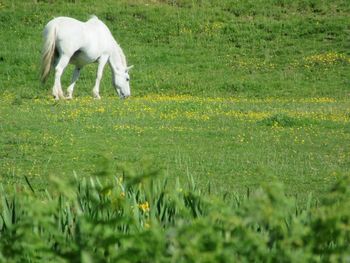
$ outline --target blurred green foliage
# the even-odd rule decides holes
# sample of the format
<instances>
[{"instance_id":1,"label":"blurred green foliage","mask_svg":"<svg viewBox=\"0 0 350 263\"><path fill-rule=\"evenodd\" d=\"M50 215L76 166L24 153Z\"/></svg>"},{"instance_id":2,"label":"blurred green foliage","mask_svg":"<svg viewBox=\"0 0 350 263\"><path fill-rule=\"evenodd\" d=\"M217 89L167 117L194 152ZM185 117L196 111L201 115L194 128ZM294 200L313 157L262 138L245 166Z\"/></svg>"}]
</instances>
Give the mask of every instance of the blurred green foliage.
<instances>
[{"instance_id":1,"label":"blurred green foliage","mask_svg":"<svg viewBox=\"0 0 350 263\"><path fill-rule=\"evenodd\" d=\"M339 178L322 200L316 200L310 194L306 207L300 208L293 198L286 196L282 185L276 182L272 182L242 197L229 201L198 189L193 179L189 177L186 185L181 185L178 180L175 186L170 187L161 172L148 163L143 163L136 169L132 166L120 166L117 171L111 171L106 160L105 166L100 168L99 175L83 179L76 178L70 182L55 178L51 180L56 186L56 191L39 197L28 181L28 187L11 191L1 188L0 224L0 259L4 262L207 262L346 262L350 256L349 248L350 228L350 181L348 177Z\"/></svg>"}]
</instances>

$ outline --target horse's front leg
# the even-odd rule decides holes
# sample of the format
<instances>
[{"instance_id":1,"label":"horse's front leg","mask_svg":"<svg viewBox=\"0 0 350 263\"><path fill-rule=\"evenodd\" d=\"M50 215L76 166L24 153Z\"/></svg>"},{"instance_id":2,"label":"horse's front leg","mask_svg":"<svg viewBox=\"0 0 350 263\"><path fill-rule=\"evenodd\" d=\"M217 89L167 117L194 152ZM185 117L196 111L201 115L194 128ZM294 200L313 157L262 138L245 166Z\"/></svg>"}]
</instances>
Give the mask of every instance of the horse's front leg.
<instances>
[{"instance_id":1,"label":"horse's front leg","mask_svg":"<svg viewBox=\"0 0 350 263\"><path fill-rule=\"evenodd\" d=\"M65 56L61 56L55 68L55 79L53 89L53 95L55 98L55 100L59 100L59 98L64 98L63 89L62 91L61 82L61 77L63 73L64 69L65 69L69 62L69 57Z\"/></svg>"},{"instance_id":2,"label":"horse's front leg","mask_svg":"<svg viewBox=\"0 0 350 263\"><path fill-rule=\"evenodd\" d=\"M72 99L73 97L74 85L75 87L76 82L78 79L80 75L80 72L81 68L77 67L75 67L72 78L71 83L67 90L67 91L68 94L67 99Z\"/></svg>"},{"instance_id":3,"label":"horse's front leg","mask_svg":"<svg viewBox=\"0 0 350 263\"><path fill-rule=\"evenodd\" d=\"M102 78L104 66L105 66L108 60L108 56L101 56L98 62L99 62L98 67L96 80L95 85L93 89L93 94L94 98L99 99L100 99L99 90L100 82Z\"/></svg>"}]
</instances>

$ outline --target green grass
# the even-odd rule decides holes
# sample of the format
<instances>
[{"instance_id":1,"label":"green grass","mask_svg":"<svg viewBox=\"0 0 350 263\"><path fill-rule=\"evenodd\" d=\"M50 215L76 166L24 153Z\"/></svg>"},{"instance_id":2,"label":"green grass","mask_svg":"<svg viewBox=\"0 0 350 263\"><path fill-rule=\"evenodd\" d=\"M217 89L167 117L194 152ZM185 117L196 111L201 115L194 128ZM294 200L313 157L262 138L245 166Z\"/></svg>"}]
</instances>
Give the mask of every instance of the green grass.
<instances>
[{"instance_id":1,"label":"green grass","mask_svg":"<svg viewBox=\"0 0 350 263\"><path fill-rule=\"evenodd\" d=\"M10 96L5 99L1 107L2 137L1 163L2 183L23 181L23 175L28 176L35 184L46 185L46 179L51 175L70 177L75 170L80 176L87 176L95 172L98 156L104 155L114 160L116 164L141 161L147 159L166 172L170 179L189 174L195 178L200 186L205 188L209 181L215 193L245 192L247 188L254 188L273 179L277 179L289 185L288 194L306 196L310 190L320 195L338 175L347 175L349 148L345 146L349 138L349 114L347 100L323 99L263 99L207 98L188 96L154 96L138 97L123 101L113 97L96 101L89 97L81 97L74 100L55 103L50 99L19 99Z\"/></svg>"},{"instance_id":2,"label":"green grass","mask_svg":"<svg viewBox=\"0 0 350 263\"><path fill-rule=\"evenodd\" d=\"M2 1L0 18L2 42L0 48L2 75L0 81L1 87L31 98L51 94L52 78L44 88L39 86L38 78L41 43L41 33L46 23L55 16L64 15L86 20L90 14L96 14L109 26L126 53L129 63L136 65L132 77L132 91L135 96L152 93L235 96L263 97L268 96L286 97L323 96L342 97L349 94L348 68L349 64L348 37L349 6L346 1L258 1L197 1L110 1L106 0L94 5L92 1L77 2L73 1L60 1L53 3L49 1ZM90 94L94 81L96 66L86 68L77 86L76 95ZM102 94L110 95L115 93L110 87L110 77L105 77L102 84ZM319 56L326 58L315 65L306 63L311 56ZM337 59L333 60L326 59L329 53L337 54ZM65 84L70 79L72 69L65 74Z\"/></svg>"}]
</instances>

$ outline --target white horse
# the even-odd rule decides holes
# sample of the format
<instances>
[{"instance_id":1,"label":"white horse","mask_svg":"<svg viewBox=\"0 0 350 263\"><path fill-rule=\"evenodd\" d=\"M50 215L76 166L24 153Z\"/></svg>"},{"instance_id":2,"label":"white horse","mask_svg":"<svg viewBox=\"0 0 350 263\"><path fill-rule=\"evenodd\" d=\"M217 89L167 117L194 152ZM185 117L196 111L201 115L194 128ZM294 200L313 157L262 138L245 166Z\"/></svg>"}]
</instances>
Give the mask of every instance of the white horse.
<instances>
[{"instance_id":1,"label":"white horse","mask_svg":"<svg viewBox=\"0 0 350 263\"><path fill-rule=\"evenodd\" d=\"M53 95L56 100L64 97L61 85L61 76L64 70L69 63L75 65L75 69L73 75L71 83L67 90L68 95L66 99L71 99L73 95L74 86L80 74L81 69L88 63L98 62L98 67L96 81L93 90L93 96L100 100L99 87L104 67L108 61L112 71L113 83L120 97L123 98L130 96L129 75L129 70L132 66L128 67L124 53L105 24L94 15L85 23L69 17L59 17L52 20L47 24L44 30L44 44L42 54L42 65L41 80L45 82L52 66L55 68L55 79L53 89Z\"/></svg>"}]
</instances>

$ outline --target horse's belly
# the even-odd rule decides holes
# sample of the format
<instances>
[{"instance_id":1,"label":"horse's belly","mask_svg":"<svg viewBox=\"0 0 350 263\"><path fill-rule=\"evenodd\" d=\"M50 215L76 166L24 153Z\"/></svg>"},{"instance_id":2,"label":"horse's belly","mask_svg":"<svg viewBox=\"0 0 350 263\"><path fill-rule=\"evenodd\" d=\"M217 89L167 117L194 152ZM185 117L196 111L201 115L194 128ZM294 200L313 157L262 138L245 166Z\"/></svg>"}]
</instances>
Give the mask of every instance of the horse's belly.
<instances>
[{"instance_id":1,"label":"horse's belly","mask_svg":"<svg viewBox=\"0 0 350 263\"><path fill-rule=\"evenodd\" d=\"M71 58L70 61L70 63L79 67L81 67L87 64L93 63L94 61L95 63L98 58L98 55L96 54L88 54L85 52L81 50L77 50Z\"/></svg>"}]
</instances>

